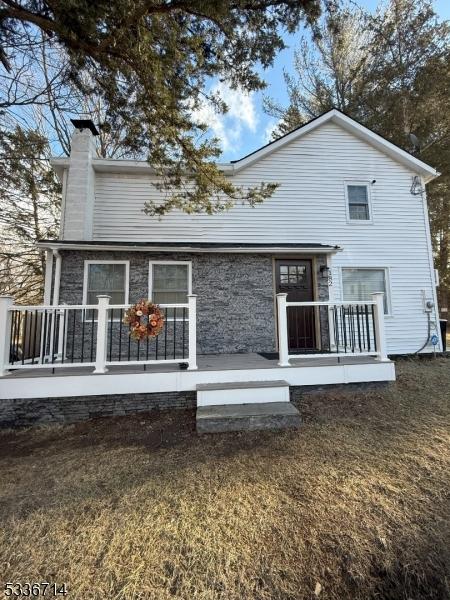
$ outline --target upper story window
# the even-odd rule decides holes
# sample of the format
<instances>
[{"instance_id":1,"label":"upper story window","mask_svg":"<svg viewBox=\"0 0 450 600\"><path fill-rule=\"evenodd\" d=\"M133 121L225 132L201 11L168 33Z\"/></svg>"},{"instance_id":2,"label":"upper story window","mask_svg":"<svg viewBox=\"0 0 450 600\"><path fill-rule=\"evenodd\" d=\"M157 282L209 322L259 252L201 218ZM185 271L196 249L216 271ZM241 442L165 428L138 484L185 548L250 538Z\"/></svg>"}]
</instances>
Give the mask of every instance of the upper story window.
<instances>
[{"instance_id":1,"label":"upper story window","mask_svg":"<svg viewBox=\"0 0 450 600\"><path fill-rule=\"evenodd\" d=\"M371 221L371 215L370 198L369 185L365 183L346 183L347 209L348 219L351 221Z\"/></svg>"},{"instance_id":2,"label":"upper story window","mask_svg":"<svg viewBox=\"0 0 450 600\"><path fill-rule=\"evenodd\" d=\"M97 295L110 295L110 304L128 304L129 261L85 261L83 303L90 305L98 303Z\"/></svg>"}]
</instances>

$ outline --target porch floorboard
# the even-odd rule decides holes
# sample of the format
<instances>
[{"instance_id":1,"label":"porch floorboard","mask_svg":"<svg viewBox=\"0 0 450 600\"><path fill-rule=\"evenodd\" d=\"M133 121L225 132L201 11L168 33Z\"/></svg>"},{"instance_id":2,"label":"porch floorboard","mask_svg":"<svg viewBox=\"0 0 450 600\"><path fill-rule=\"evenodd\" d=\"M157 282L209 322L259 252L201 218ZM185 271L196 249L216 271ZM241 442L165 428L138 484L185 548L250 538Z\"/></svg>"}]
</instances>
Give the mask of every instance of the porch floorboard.
<instances>
[{"instance_id":1,"label":"porch floorboard","mask_svg":"<svg viewBox=\"0 0 450 600\"><path fill-rule=\"evenodd\" d=\"M213 371L259 369L272 369L279 368L278 360L267 359L256 353L248 353L244 354L234 353L235 354L197 355L198 371ZM53 372L53 367L34 369L18 369L9 373L5 378L61 377L92 374L93 366L78 367L55 367ZM378 362L375 357L361 356L341 357L325 356L318 358L291 359L291 367L283 367L287 370L293 367L317 367L356 364L372 364ZM167 373L180 371L178 364L168 364L163 363L147 365L144 372L144 365L116 365L108 367L108 371L105 375L124 373L128 374L137 373Z\"/></svg>"}]
</instances>

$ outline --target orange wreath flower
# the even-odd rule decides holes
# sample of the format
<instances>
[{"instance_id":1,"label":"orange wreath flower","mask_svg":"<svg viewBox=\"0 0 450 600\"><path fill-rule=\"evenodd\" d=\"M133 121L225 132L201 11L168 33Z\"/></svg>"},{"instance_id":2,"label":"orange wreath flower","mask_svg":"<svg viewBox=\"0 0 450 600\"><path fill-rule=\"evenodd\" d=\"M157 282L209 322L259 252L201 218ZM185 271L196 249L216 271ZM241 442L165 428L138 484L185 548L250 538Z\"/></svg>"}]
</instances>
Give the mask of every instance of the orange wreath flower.
<instances>
[{"instance_id":1,"label":"orange wreath flower","mask_svg":"<svg viewBox=\"0 0 450 600\"><path fill-rule=\"evenodd\" d=\"M148 300L142 299L139 302L132 306L126 311L123 319L123 323L129 326L130 332L130 337L135 340L141 341L150 337L155 337L159 335L163 329L165 321L164 314L158 305L154 304Z\"/></svg>"}]
</instances>

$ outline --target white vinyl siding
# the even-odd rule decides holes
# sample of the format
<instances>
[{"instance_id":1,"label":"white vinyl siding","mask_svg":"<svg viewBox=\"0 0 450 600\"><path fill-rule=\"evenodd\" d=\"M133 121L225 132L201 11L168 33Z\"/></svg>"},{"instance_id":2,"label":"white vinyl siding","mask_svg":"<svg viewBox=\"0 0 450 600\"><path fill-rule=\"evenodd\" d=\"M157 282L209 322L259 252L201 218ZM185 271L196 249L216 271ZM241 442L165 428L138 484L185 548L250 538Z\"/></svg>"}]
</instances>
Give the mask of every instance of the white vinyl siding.
<instances>
[{"instance_id":1,"label":"white vinyl siding","mask_svg":"<svg viewBox=\"0 0 450 600\"><path fill-rule=\"evenodd\" d=\"M232 179L233 183L244 186L257 185L262 181L281 183L272 197L254 208L239 203L230 211L216 215L186 215L176 211L159 219L144 215L142 209L146 200L160 198L149 175L97 173L94 224L94 239L104 241L192 242L263 243L305 243L338 245L344 249L331 257L333 281L331 296L341 300L340 270L344 267L389 267L391 315L385 319L389 353L414 352L422 345L427 333L427 325L422 306L422 289L432 299L434 282L428 251L426 214L421 196L412 196L410 190L413 172L334 123L327 123L303 137L290 143L239 172ZM371 226L348 221L345 188L346 183L375 181L370 187Z\"/></svg>"},{"instance_id":2,"label":"white vinyl siding","mask_svg":"<svg viewBox=\"0 0 450 600\"><path fill-rule=\"evenodd\" d=\"M363 268L342 268L342 281L343 299L350 301L361 301L372 300L372 294L378 292L384 292L384 311L386 315L389 311L389 299L387 281L386 268L377 269L373 268L369 269Z\"/></svg>"}]
</instances>

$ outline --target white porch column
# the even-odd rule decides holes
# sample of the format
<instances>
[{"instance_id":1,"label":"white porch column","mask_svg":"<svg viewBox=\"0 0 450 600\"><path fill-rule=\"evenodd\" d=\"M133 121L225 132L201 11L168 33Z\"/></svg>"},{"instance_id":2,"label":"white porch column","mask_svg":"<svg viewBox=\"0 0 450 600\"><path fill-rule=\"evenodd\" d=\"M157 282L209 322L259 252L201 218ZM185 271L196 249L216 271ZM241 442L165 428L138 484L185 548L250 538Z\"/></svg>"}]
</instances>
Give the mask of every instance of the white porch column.
<instances>
[{"instance_id":1,"label":"white porch column","mask_svg":"<svg viewBox=\"0 0 450 600\"><path fill-rule=\"evenodd\" d=\"M196 323L197 319L196 308L197 295L191 293L188 297L188 306L189 304L188 313L189 320L188 337L188 370L197 370L196 351L197 340L196 335Z\"/></svg>"},{"instance_id":2,"label":"white porch column","mask_svg":"<svg viewBox=\"0 0 450 600\"><path fill-rule=\"evenodd\" d=\"M55 306L59 304L60 287L61 273L61 268L62 258L57 249L52 252L56 258L55 267L54 287L53 294L53 299L52 304Z\"/></svg>"},{"instance_id":3,"label":"white porch column","mask_svg":"<svg viewBox=\"0 0 450 600\"><path fill-rule=\"evenodd\" d=\"M5 367L9 364L10 360L9 360L11 329L11 313L10 309L14 303L14 297L6 295L8 296L0 296L0 376L5 376L9 372Z\"/></svg>"},{"instance_id":4,"label":"white porch column","mask_svg":"<svg viewBox=\"0 0 450 600\"><path fill-rule=\"evenodd\" d=\"M278 334L279 356L278 366L290 366L289 359L288 339L287 318L287 307L286 303L287 295L286 293L277 293Z\"/></svg>"},{"instance_id":5,"label":"white porch column","mask_svg":"<svg viewBox=\"0 0 450 600\"><path fill-rule=\"evenodd\" d=\"M46 250L45 278L44 285L44 296L43 305L50 305L51 303L52 278L53 272L53 252L50 250Z\"/></svg>"},{"instance_id":6,"label":"white porch column","mask_svg":"<svg viewBox=\"0 0 450 600\"><path fill-rule=\"evenodd\" d=\"M375 330L374 332L378 355L376 360L384 361L388 360L387 353L387 348L385 330L384 305L384 293L382 292L372 293L372 299L375 303L374 309L375 317Z\"/></svg>"},{"instance_id":7,"label":"white porch column","mask_svg":"<svg viewBox=\"0 0 450 600\"><path fill-rule=\"evenodd\" d=\"M97 295L98 301L97 328L96 349L96 355L95 368L93 373L98 374L106 373L108 370L106 366L107 348L107 334L108 312L110 297L109 295Z\"/></svg>"}]
</instances>

